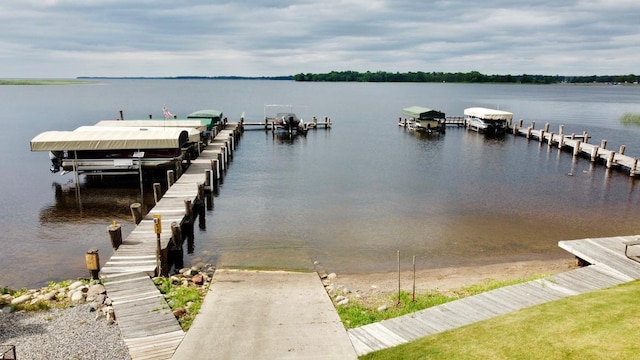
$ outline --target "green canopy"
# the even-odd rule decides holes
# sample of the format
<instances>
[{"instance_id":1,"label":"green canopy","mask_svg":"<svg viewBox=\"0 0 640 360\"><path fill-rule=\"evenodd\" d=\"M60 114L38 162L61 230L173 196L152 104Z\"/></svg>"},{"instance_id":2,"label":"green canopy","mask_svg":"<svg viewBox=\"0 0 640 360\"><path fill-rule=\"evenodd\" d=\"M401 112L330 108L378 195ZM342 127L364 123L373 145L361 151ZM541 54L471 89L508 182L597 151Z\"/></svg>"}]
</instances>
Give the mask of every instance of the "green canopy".
<instances>
[{"instance_id":1,"label":"green canopy","mask_svg":"<svg viewBox=\"0 0 640 360\"><path fill-rule=\"evenodd\" d=\"M421 120L430 119L444 119L446 115L442 112L438 111L427 108L416 106L412 106L407 108L403 109L403 113L404 115L412 118Z\"/></svg>"},{"instance_id":2,"label":"green canopy","mask_svg":"<svg viewBox=\"0 0 640 360\"><path fill-rule=\"evenodd\" d=\"M220 111L211 109L206 110L200 110L187 115L187 119L201 119L202 123L207 125L207 130L211 130L214 125L222 120L224 114Z\"/></svg>"}]
</instances>

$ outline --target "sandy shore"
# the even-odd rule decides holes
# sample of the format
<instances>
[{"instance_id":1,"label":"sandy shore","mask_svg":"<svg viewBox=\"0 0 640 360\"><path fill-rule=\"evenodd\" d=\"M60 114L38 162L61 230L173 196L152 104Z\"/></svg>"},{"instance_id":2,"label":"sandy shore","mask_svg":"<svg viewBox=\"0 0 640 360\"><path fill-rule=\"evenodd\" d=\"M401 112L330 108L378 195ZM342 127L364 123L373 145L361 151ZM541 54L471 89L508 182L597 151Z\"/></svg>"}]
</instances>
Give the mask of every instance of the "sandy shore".
<instances>
[{"instance_id":1,"label":"sandy shore","mask_svg":"<svg viewBox=\"0 0 640 360\"><path fill-rule=\"evenodd\" d=\"M422 293L432 290L445 291L479 283L489 279L502 280L524 278L544 274L554 274L564 272L575 268L575 260L568 258L562 259L523 261L473 266L466 266L421 270L415 272L416 293ZM389 273L361 274L339 274L331 282L338 287L345 287L353 294L363 298L384 296L388 294L398 293L398 272ZM400 288L412 292L414 277L413 271L400 272Z\"/></svg>"}]
</instances>

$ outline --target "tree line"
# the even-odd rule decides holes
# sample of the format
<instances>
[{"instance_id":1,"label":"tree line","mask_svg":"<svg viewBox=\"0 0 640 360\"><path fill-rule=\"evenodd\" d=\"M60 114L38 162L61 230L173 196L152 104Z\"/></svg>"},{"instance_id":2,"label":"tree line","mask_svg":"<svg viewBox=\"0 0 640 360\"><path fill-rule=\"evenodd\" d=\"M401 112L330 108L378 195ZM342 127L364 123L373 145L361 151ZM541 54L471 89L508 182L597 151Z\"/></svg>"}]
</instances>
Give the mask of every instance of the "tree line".
<instances>
[{"instance_id":1,"label":"tree line","mask_svg":"<svg viewBox=\"0 0 640 360\"><path fill-rule=\"evenodd\" d=\"M575 83L577 84L598 83L635 83L639 82L639 77L633 74L625 75L597 75L587 76L533 75L526 74L518 75L486 75L477 71L452 73L446 72L415 72L395 73L380 71L374 72L336 71L322 74L316 73L300 73L293 76L294 81L354 82L440 82L463 83L503 83L536 84Z\"/></svg>"}]
</instances>

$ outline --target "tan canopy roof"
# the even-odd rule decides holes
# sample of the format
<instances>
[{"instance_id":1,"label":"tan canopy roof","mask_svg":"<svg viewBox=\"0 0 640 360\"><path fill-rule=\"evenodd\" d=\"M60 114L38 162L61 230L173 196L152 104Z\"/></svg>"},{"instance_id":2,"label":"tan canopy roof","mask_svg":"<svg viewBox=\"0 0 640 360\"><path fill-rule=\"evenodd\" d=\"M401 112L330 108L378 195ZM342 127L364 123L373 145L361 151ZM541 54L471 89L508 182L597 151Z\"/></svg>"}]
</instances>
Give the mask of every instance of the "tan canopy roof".
<instances>
[{"instance_id":1,"label":"tan canopy roof","mask_svg":"<svg viewBox=\"0 0 640 360\"><path fill-rule=\"evenodd\" d=\"M196 129L168 128L112 128L85 126L72 131L49 131L41 133L31 140L31 151L63 151L86 150L110 150L133 149L173 149L180 148L192 138L189 133Z\"/></svg>"},{"instance_id":2,"label":"tan canopy roof","mask_svg":"<svg viewBox=\"0 0 640 360\"><path fill-rule=\"evenodd\" d=\"M512 120L513 114L509 112L493 109L484 108L480 107L474 107L472 108L468 108L464 110L464 115L489 120Z\"/></svg>"},{"instance_id":3,"label":"tan canopy roof","mask_svg":"<svg viewBox=\"0 0 640 360\"><path fill-rule=\"evenodd\" d=\"M204 124L199 120L161 120L149 119L147 120L128 120L124 121L120 120L103 120L98 122L95 126L118 127L155 127L164 128L168 127L189 128L197 129L202 132L206 130L206 124Z\"/></svg>"}]
</instances>

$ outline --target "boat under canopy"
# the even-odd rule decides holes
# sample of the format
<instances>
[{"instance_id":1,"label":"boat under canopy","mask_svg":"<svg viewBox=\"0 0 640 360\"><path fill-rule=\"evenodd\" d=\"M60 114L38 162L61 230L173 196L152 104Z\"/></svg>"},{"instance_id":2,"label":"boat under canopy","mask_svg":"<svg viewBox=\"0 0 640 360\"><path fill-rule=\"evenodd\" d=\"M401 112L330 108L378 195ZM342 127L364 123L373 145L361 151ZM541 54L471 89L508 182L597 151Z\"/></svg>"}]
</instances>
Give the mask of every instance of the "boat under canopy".
<instances>
[{"instance_id":1,"label":"boat under canopy","mask_svg":"<svg viewBox=\"0 0 640 360\"><path fill-rule=\"evenodd\" d=\"M437 119L445 119L445 113L427 108L416 106L411 106L403 109L403 114L416 120Z\"/></svg>"},{"instance_id":2,"label":"boat under canopy","mask_svg":"<svg viewBox=\"0 0 640 360\"><path fill-rule=\"evenodd\" d=\"M505 111L493 109L484 108L480 107L474 107L472 108L468 108L463 111L465 116L488 120L498 120L509 121L513 119L513 113Z\"/></svg>"},{"instance_id":3,"label":"boat under canopy","mask_svg":"<svg viewBox=\"0 0 640 360\"><path fill-rule=\"evenodd\" d=\"M221 122L223 118L223 114L221 111L212 109L207 109L205 110L200 110L187 115L187 119L199 119L203 124L207 125L207 131L211 131L216 124Z\"/></svg>"}]
</instances>

